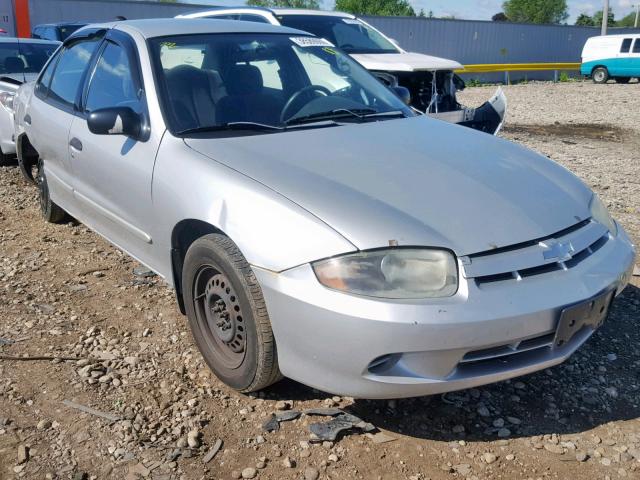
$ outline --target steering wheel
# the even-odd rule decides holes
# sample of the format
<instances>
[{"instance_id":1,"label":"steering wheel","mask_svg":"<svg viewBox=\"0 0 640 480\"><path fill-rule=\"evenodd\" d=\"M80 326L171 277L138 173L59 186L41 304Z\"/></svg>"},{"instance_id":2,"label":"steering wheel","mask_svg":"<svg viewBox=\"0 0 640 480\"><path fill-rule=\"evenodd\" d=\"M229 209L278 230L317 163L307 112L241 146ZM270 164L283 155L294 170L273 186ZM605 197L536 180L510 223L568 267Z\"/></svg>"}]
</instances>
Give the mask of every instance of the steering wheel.
<instances>
[{"instance_id":1,"label":"steering wheel","mask_svg":"<svg viewBox=\"0 0 640 480\"><path fill-rule=\"evenodd\" d=\"M288 114L292 107L295 101L300 98L301 95L306 94L312 92L316 92L321 94L324 96L330 96L331 92L326 87L319 85L310 85L301 89L296 92L288 99L281 112L280 117L280 123L283 123L292 116Z\"/></svg>"}]
</instances>

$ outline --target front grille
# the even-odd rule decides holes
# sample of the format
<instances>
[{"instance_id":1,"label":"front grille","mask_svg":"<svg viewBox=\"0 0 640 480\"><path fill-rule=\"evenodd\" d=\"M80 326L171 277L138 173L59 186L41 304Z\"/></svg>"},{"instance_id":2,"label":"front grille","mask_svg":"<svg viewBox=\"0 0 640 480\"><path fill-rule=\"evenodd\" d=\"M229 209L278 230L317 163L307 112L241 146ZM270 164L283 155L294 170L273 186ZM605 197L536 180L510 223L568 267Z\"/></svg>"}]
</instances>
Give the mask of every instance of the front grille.
<instances>
[{"instance_id":1,"label":"front grille","mask_svg":"<svg viewBox=\"0 0 640 480\"><path fill-rule=\"evenodd\" d=\"M471 255L462 258L463 270L464 277L473 280L479 287L502 282L520 281L527 278L570 269L581 263L605 245L609 239L609 234L606 228L601 224L592 220L586 220L550 236L528 242Z\"/></svg>"}]
</instances>

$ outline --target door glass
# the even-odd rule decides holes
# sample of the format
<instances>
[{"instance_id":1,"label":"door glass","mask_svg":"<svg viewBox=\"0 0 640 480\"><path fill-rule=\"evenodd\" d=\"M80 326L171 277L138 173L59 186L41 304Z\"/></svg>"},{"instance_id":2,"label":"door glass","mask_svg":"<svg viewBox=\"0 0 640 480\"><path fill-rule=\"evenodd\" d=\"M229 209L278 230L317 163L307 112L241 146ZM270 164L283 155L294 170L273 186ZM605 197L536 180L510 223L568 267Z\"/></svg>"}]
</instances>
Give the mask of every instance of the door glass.
<instances>
[{"instance_id":1,"label":"door glass","mask_svg":"<svg viewBox=\"0 0 640 480\"><path fill-rule=\"evenodd\" d=\"M101 40L101 38L84 39L73 44L62 52L51 81L50 89L50 98L66 104L70 106L74 104L82 78L84 72L87 67L93 53Z\"/></svg>"},{"instance_id":2,"label":"door glass","mask_svg":"<svg viewBox=\"0 0 640 480\"><path fill-rule=\"evenodd\" d=\"M97 63L89 88L86 103L86 110L90 112L102 108L127 106L139 112L139 103L138 92L131 74L131 66L125 49L115 43L108 43Z\"/></svg>"},{"instance_id":3,"label":"door glass","mask_svg":"<svg viewBox=\"0 0 640 480\"><path fill-rule=\"evenodd\" d=\"M628 53L630 50L631 45L632 41L632 38L625 38L622 43L621 50L620 48L620 53Z\"/></svg>"},{"instance_id":4,"label":"door glass","mask_svg":"<svg viewBox=\"0 0 640 480\"><path fill-rule=\"evenodd\" d=\"M633 53L640 53L640 38L637 38L635 41L633 48Z\"/></svg>"}]
</instances>

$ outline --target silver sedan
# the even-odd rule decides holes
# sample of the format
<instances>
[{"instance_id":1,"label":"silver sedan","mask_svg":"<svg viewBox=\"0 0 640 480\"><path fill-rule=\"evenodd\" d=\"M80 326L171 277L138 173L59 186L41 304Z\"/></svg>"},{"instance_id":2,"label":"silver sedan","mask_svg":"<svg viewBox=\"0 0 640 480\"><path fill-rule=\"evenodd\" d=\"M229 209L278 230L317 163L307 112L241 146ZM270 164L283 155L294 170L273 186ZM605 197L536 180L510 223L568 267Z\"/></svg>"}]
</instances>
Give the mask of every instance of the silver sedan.
<instances>
[{"instance_id":1,"label":"silver sedan","mask_svg":"<svg viewBox=\"0 0 640 480\"><path fill-rule=\"evenodd\" d=\"M72 36L45 67L32 90L21 94L20 163L36 167L43 218L58 223L70 214L161 275L172 286L205 361L222 381L243 392L265 388L283 375L325 391L369 398L415 396L460 389L506 379L558 364L572 354L605 319L612 300L627 284L635 254L631 241L591 190L570 172L546 158L504 140L414 113L389 89L329 42L292 29L258 23L182 19L133 21L87 27Z\"/></svg>"}]
</instances>

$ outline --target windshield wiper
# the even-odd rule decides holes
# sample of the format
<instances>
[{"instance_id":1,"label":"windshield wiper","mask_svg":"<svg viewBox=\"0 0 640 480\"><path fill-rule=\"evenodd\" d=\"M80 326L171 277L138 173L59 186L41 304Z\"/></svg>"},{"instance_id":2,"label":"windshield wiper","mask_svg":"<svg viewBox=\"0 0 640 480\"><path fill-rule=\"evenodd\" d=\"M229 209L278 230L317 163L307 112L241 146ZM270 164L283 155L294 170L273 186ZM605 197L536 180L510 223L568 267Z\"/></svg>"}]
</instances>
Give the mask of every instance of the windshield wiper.
<instances>
[{"instance_id":1,"label":"windshield wiper","mask_svg":"<svg viewBox=\"0 0 640 480\"><path fill-rule=\"evenodd\" d=\"M380 112L372 108L353 109L339 108L325 112L319 112L298 117L292 117L285 122L286 125L290 125L312 121L352 117L362 120L369 118L390 117L396 117L400 116L404 117L406 115L401 110L387 111Z\"/></svg>"},{"instance_id":2,"label":"windshield wiper","mask_svg":"<svg viewBox=\"0 0 640 480\"><path fill-rule=\"evenodd\" d=\"M177 135L183 135L199 133L222 131L243 130L270 131L278 131L285 130L285 127L281 127L255 122L237 121L239 122L231 122L215 125L203 126L187 129L177 132Z\"/></svg>"}]
</instances>

